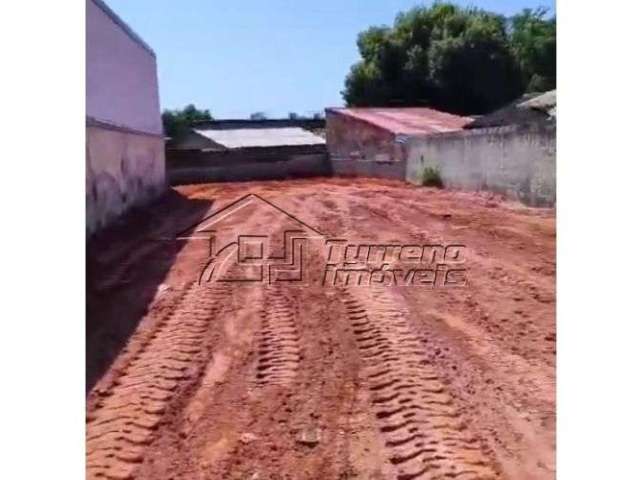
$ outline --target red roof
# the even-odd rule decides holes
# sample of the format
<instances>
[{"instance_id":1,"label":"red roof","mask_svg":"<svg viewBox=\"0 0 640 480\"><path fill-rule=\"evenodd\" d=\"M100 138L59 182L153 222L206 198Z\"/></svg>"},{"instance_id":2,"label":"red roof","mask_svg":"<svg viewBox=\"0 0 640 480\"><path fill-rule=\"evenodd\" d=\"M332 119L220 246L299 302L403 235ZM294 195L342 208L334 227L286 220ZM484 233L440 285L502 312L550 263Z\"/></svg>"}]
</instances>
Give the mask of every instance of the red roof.
<instances>
[{"instance_id":1,"label":"red roof","mask_svg":"<svg viewBox=\"0 0 640 480\"><path fill-rule=\"evenodd\" d=\"M466 124L471 122L473 118L459 116L423 107L408 108L332 108L327 110L344 115L378 126L395 134L416 135L430 134L455 131L462 129Z\"/></svg>"}]
</instances>

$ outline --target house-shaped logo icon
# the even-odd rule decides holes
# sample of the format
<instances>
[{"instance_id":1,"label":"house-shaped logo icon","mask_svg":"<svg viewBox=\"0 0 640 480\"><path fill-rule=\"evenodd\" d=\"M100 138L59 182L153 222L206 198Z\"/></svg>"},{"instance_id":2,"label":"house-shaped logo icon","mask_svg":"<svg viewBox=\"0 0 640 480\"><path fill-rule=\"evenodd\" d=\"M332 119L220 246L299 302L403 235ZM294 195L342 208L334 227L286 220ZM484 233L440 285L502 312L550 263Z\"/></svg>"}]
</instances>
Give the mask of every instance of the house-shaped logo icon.
<instances>
[{"instance_id":1,"label":"house-shaped logo icon","mask_svg":"<svg viewBox=\"0 0 640 480\"><path fill-rule=\"evenodd\" d=\"M272 284L282 282L306 284L308 280L305 270L305 261L308 257L309 240L324 240L325 236L320 231L261 196L251 193L238 199L218 210L176 235L176 240L203 241L208 245L208 257L199 272L197 280L199 284L217 282L250 283L254 282ZM245 233L242 222L234 226L234 217L242 218L240 212L245 211L251 207L257 207L270 216L274 223L282 226L267 229L270 231ZM233 237L221 242L218 233L218 228L222 223L233 226Z\"/></svg>"}]
</instances>

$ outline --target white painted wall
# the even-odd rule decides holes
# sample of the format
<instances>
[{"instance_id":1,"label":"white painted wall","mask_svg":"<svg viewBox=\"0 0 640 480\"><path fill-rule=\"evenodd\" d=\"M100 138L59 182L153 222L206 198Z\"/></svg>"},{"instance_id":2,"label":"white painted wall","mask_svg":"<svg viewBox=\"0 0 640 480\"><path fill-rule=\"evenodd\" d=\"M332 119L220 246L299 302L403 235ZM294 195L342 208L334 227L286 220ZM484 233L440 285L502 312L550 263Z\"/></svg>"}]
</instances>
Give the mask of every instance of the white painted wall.
<instances>
[{"instance_id":1,"label":"white painted wall","mask_svg":"<svg viewBox=\"0 0 640 480\"><path fill-rule=\"evenodd\" d=\"M156 59L152 51L141 42L134 40L135 34L127 32L127 27L119 24L99 6L100 1L86 0L86 113L89 117L116 125L155 134L162 134L162 127L159 102Z\"/></svg>"}]
</instances>

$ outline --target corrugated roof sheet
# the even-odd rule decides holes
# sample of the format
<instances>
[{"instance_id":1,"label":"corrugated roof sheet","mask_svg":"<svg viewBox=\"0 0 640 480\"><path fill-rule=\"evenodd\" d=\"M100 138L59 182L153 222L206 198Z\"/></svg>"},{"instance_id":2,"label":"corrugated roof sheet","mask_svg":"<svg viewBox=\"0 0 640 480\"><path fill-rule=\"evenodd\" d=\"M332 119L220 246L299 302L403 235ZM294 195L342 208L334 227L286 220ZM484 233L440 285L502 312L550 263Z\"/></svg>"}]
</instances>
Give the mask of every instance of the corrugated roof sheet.
<instances>
[{"instance_id":1,"label":"corrugated roof sheet","mask_svg":"<svg viewBox=\"0 0 640 480\"><path fill-rule=\"evenodd\" d=\"M423 107L409 108L333 108L329 111L361 120L389 131L395 134L414 135L430 134L455 131L459 130L472 120L472 118L459 116Z\"/></svg>"},{"instance_id":2,"label":"corrugated roof sheet","mask_svg":"<svg viewBox=\"0 0 640 480\"><path fill-rule=\"evenodd\" d=\"M284 127L282 128L262 128L228 129L219 130L211 129L195 129L194 131L218 144L230 149L239 148L262 147L313 145L325 144L325 139L299 127Z\"/></svg>"}]
</instances>

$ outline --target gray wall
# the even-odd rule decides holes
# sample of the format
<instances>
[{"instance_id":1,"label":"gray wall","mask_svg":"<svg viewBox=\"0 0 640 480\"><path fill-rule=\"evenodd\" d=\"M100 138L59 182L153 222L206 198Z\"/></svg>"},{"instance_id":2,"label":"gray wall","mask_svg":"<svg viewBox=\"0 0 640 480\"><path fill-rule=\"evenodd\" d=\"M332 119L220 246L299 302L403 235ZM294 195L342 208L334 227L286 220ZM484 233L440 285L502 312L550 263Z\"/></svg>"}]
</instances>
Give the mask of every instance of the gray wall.
<instances>
[{"instance_id":1,"label":"gray wall","mask_svg":"<svg viewBox=\"0 0 640 480\"><path fill-rule=\"evenodd\" d=\"M167 150L167 174L171 185L219 181L239 181L277 179L318 176L326 176L330 174L330 167L324 145L309 146L254 148L221 151L175 150Z\"/></svg>"},{"instance_id":2,"label":"gray wall","mask_svg":"<svg viewBox=\"0 0 640 480\"><path fill-rule=\"evenodd\" d=\"M519 126L497 127L421 137L413 137L407 142L408 154L406 178L410 183L421 184L422 173L427 166L438 168L445 187L449 188L469 190L489 190L533 206L554 206L556 199L556 174L555 169L556 147L556 133L554 125Z\"/></svg>"},{"instance_id":3,"label":"gray wall","mask_svg":"<svg viewBox=\"0 0 640 480\"><path fill-rule=\"evenodd\" d=\"M378 178L387 178L405 180L406 165L405 161L380 162L373 160L355 160L331 157L331 166L332 174L338 176L360 176Z\"/></svg>"}]
</instances>

